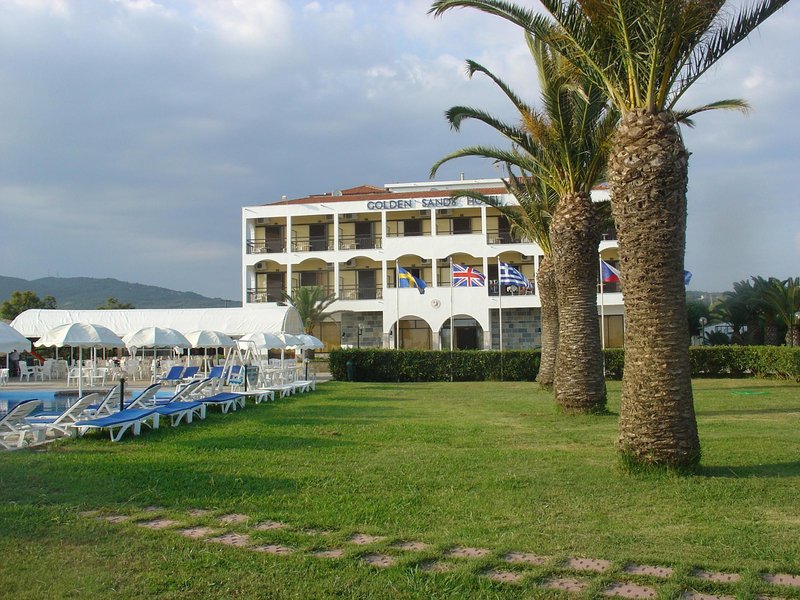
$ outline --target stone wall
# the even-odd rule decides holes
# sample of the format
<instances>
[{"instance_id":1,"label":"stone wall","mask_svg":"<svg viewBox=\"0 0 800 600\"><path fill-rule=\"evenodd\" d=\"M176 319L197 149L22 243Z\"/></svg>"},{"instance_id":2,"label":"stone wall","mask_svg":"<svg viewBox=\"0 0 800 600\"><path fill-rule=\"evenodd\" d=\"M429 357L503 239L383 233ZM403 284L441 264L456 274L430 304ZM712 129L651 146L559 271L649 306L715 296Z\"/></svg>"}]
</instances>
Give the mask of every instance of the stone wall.
<instances>
[{"instance_id":1,"label":"stone wall","mask_svg":"<svg viewBox=\"0 0 800 600\"><path fill-rule=\"evenodd\" d=\"M342 336L341 345L346 346L368 348L377 348L382 347L383 343L382 330L383 320L383 316L381 312L347 313L343 311L341 325ZM359 337L358 333L358 325L360 324L362 329Z\"/></svg>"},{"instance_id":2,"label":"stone wall","mask_svg":"<svg viewBox=\"0 0 800 600\"><path fill-rule=\"evenodd\" d=\"M520 308L508 309L504 308L502 316L503 324L503 349L510 350L537 348L541 346L541 319L537 310L530 308ZM492 349L500 350L499 310L491 310L491 329Z\"/></svg>"}]
</instances>

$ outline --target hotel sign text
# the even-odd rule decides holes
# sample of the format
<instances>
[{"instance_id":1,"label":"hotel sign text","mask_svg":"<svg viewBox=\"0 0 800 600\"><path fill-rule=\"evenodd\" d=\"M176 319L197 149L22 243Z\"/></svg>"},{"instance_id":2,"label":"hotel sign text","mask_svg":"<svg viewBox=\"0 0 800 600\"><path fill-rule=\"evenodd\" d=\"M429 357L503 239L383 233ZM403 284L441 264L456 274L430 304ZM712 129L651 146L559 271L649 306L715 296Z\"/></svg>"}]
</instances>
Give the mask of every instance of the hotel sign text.
<instances>
[{"instance_id":1,"label":"hotel sign text","mask_svg":"<svg viewBox=\"0 0 800 600\"><path fill-rule=\"evenodd\" d=\"M370 201L366 203L367 210L405 210L443 208L447 208L467 206L481 206L485 204L482 201L471 198L449 198L428 198L396 200ZM491 198L499 200L499 196L490 196Z\"/></svg>"}]
</instances>

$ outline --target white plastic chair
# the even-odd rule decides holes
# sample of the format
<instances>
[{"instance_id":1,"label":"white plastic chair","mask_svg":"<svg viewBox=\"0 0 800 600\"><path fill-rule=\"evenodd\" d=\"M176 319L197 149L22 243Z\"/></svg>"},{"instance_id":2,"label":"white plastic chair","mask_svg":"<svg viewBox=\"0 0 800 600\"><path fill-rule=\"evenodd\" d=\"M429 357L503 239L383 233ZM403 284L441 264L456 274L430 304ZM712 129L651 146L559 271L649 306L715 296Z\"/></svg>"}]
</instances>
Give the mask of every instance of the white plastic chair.
<instances>
[{"instance_id":1,"label":"white plastic chair","mask_svg":"<svg viewBox=\"0 0 800 600\"><path fill-rule=\"evenodd\" d=\"M2 368L1 370L0 368L0 385L7 385L9 382L10 373L10 369L6 368Z\"/></svg>"},{"instance_id":2,"label":"white plastic chair","mask_svg":"<svg viewBox=\"0 0 800 600\"><path fill-rule=\"evenodd\" d=\"M34 370L29 367L26 361L19 361L18 366L19 364L19 379L21 383L23 377L29 382L32 375L34 375Z\"/></svg>"}]
</instances>

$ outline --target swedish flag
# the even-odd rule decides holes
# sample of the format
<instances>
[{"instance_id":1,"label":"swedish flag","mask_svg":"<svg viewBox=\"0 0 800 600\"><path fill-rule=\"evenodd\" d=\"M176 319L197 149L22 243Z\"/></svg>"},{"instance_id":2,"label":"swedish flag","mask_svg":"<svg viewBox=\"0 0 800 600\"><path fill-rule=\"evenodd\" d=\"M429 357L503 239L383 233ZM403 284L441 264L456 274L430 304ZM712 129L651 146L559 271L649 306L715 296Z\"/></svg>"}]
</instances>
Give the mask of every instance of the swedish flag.
<instances>
[{"instance_id":1,"label":"swedish flag","mask_svg":"<svg viewBox=\"0 0 800 600\"><path fill-rule=\"evenodd\" d=\"M404 269L398 266L398 287L403 288L408 288L410 287L417 288L420 293L423 294L427 284L420 278L414 276Z\"/></svg>"}]
</instances>

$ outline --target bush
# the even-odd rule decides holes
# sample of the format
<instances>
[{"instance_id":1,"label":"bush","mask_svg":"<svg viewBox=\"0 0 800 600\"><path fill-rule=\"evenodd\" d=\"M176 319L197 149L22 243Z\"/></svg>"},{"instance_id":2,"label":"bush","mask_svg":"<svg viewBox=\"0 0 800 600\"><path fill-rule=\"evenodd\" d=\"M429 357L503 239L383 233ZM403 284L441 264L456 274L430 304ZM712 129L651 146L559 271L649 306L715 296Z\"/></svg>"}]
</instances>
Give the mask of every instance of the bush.
<instances>
[{"instance_id":1,"label":"bush","mask_svg":"<svg viewBox=\"0 0 800 600\"><path fill-rule=\"evenodd\" d=\"M329 357L329 371L336 380L346 380L346 364L349 359L354 361L356 381L390 382L431 381L486 381L490 380L523 381L535 381L540 362L540 350L518 351L432 351L376 349L337 349L331 351ZM708 346L690 348L689 353L692 377L742 376L747 374L761 377L770 376L800 379L800 348L773 346ZM607 379L622 379L624 363L624 349L605 349L605 371Z\"/></svg>"},{"instance_id":2,"label":"bush","mask_svg":"<svg viewBox=\"0 0 800 600\"><path fill-rule=\"evenodd\" d=\"M534 381L538 372L541 354L538 350L524 351L459 351L455 352L443 351L373 349L334 349L329 354L329 366L331 375L338 380L346 380L348 360L353 360L356 381L390 382L431 381L481 381L494 380L517 381Z\"/></svg>"}]
</instances>

